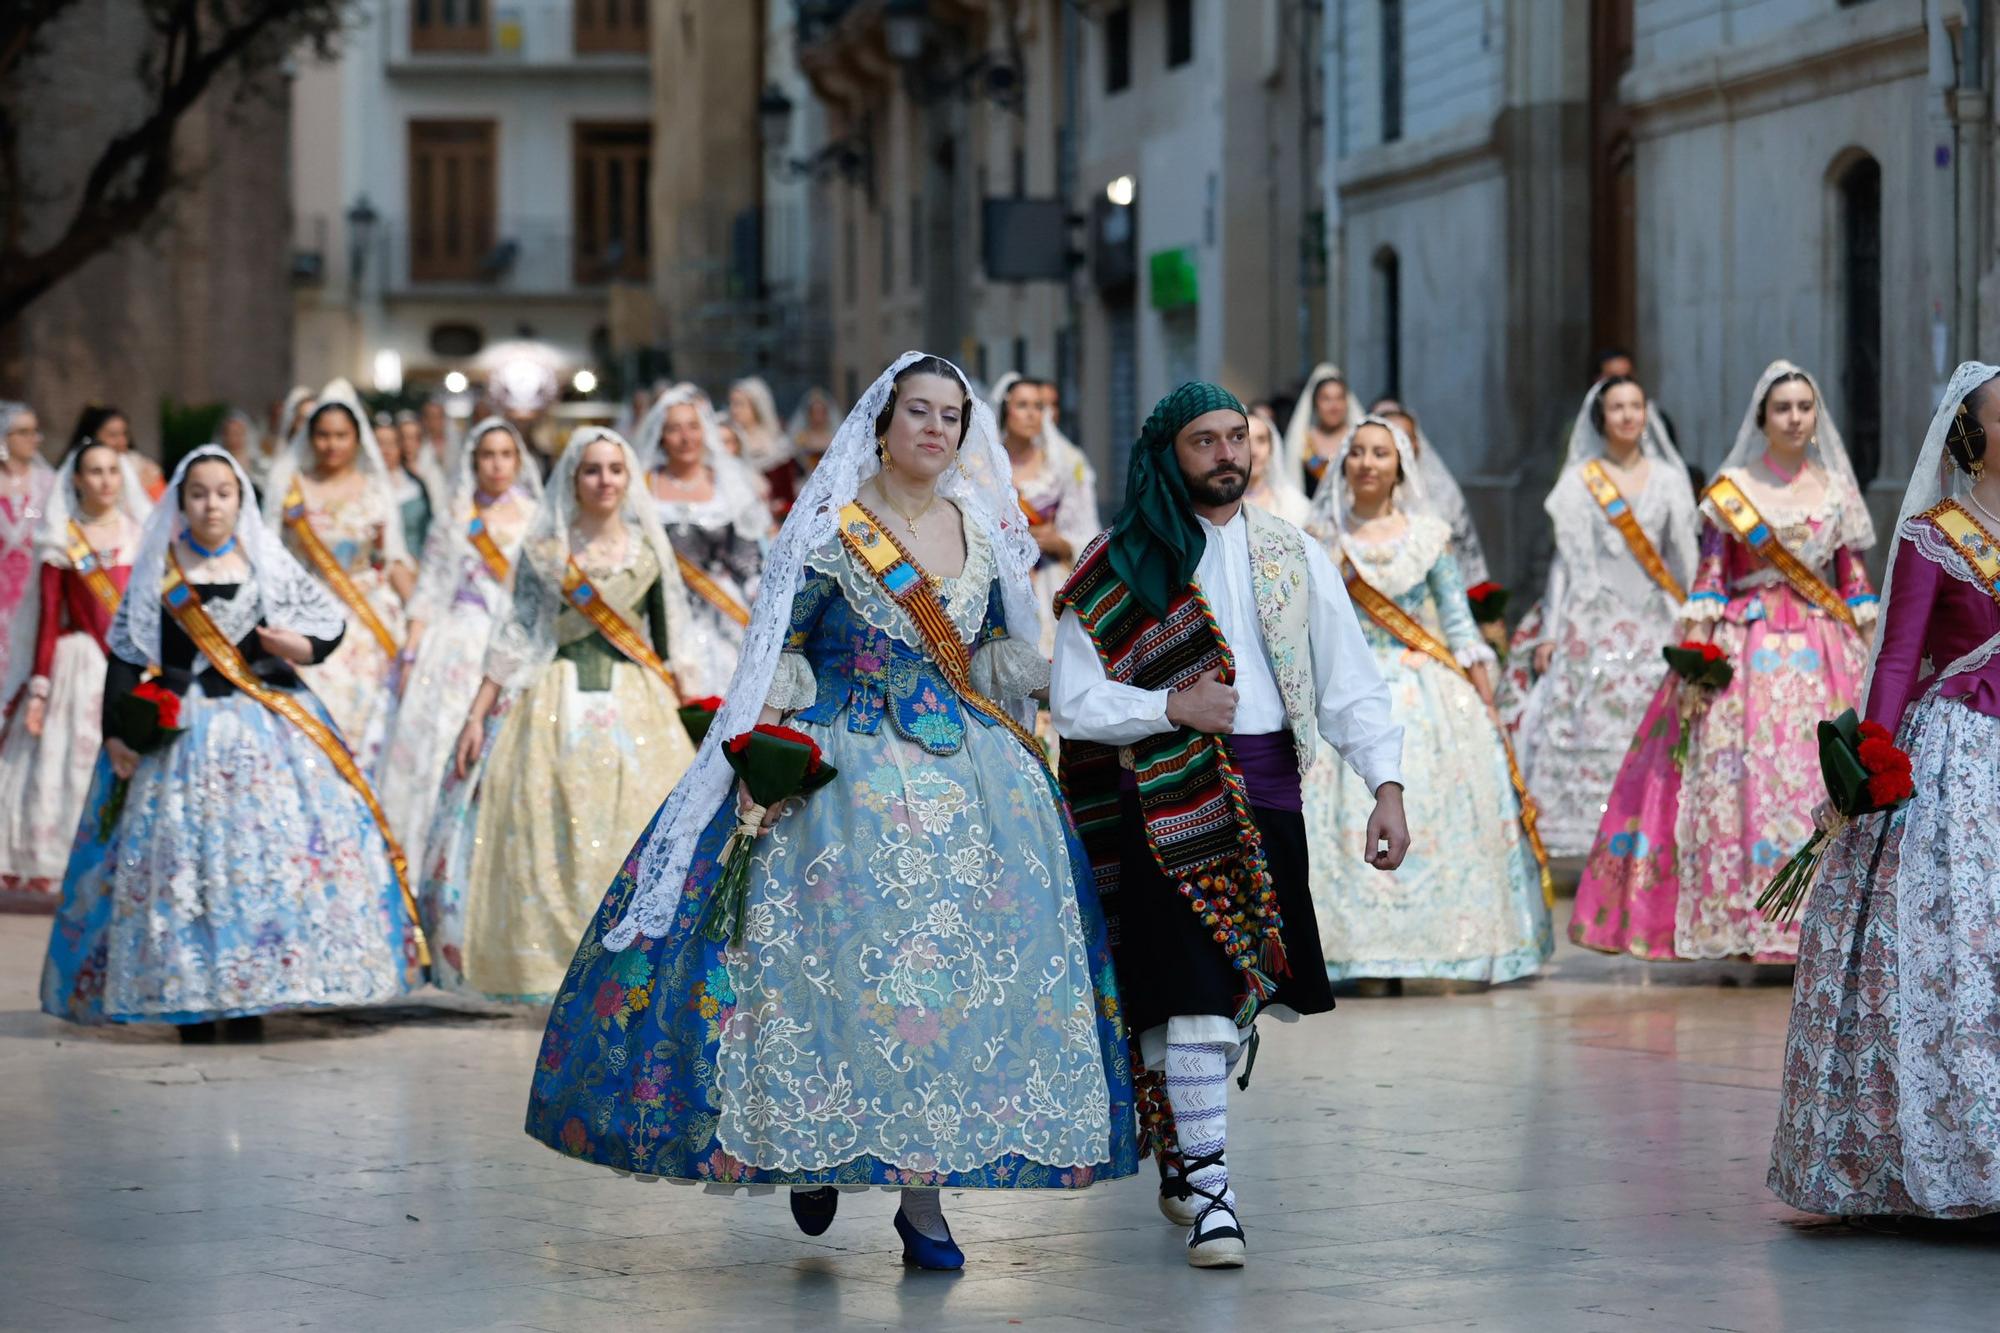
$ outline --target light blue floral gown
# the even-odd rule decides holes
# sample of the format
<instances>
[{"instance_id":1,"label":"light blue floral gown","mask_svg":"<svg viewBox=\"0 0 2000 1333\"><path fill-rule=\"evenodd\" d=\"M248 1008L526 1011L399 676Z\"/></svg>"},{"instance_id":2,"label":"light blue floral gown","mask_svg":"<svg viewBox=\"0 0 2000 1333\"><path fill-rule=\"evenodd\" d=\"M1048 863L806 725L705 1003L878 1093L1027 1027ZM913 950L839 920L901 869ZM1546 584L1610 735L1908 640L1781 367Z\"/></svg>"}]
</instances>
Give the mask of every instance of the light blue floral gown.
<instances>
[{"instance_id":1,"label":"light blue floral gown","mask_svg":"<svg viewBox=\"0 0 2000 1333\"><path fill-rule=\"evenodd\" d=\"M1534 973L1553 952L1552 926L1536 862L1523 831L1499 731L1473 686L1438 660L1409 648L1364 614L1360 620L1390 694L1392 720L1404 728L1405 806L1412 846L1401 868L1385 875L1361 858L1372 795L1337 758L1322 756L1304 782L1304 811L1312 859L1312 892L1331 978L1428 978L1504 982ZM1493 660L1469 611L1449 528L1440 518L1410 515L1405 535L1379 544L1344 538L1341 546L1365 580L1447 644L1462 665Z\"/></svg>"},{"instance_id":2,"label":"light blue floral gown","mask_svg":"<svg viewBox=\"0 0 2000 1333\"><path fill-rule=\"evenodd\" d=\"M1136 1169L1129 1063L1103 927L1087 864L1047 768L1009 731L960 697L933 663L911 621L835 538L809 558L792 606L789 637L768 697L840 772L829 785L785 809L752 861L743 948L723 948L702 931L724 841L736 822L733 798L724 802L698 844L669 936L608 953L599 941L623 916L654 820L586 933L554 1006L532 1084L527 1132L562 1153L635 1173L709 1182L1071 1189ZM938 584L949 619L973 652L973 685L989 697L1023 695L1049 678L1034 643L1008 636L988 541L969 524L964 572Z\"/></svg>"},{"instance_id":3,"label":"light blue floral gown","mask_svg":"<svg viewBox=\"0 0 2000 1333\"><path fill-rule=\"evenodd\" d=\"M162 749L141 756L118 809L117 784L108 758L101 753L64 881L41 984L43 1011L72 1021L194 1023L294 1009L369 1005L393 1000L421 981L415 946L383 836L365 804L308 736L209 669L176 623L161 625L162 685L181 697L181 733ZM261 653L254 630L261 621L255 575L242 584L195 585L213 620L267 684L287 692L326 725L331 714L289 667ZM139 667L114 659L107 689L114 698L138 683ZM313 640L317 657L327 656L335 641Z\"/></svg>"}]
</instances>

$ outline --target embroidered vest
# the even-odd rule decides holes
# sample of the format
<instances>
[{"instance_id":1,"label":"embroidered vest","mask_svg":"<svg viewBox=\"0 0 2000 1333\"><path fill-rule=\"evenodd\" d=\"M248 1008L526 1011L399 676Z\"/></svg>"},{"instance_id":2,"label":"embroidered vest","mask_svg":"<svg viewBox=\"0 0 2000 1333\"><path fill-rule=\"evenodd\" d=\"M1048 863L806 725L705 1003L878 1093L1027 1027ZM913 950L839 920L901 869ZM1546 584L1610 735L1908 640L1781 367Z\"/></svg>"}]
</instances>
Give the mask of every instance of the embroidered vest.
<instances>
[{"instance_id":1,"label":"embroidered vest","mask_svg":"<svg viewBox=\"0 0 2000 1333\"><path fill-rule=\"evenodd\" d=\"M1304 535L1296 526L1252 506L1245 506L1252 585L1264 650L1284 706L1301 773L1310 769L1318 744L1318 726L1309 634L1310 579Z\"/></svg>"}]
</instances>

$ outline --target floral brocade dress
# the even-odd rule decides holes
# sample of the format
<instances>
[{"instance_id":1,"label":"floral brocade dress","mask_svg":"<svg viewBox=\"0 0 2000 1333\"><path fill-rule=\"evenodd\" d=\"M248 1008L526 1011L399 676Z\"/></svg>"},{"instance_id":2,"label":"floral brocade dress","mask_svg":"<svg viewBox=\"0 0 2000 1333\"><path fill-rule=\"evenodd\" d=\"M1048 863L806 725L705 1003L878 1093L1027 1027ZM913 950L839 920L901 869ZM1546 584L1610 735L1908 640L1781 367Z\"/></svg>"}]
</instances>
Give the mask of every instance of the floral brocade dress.
<instances>
[{"instance_id":1,"label":"floral brocade dress","mask_svg":"<svg viewBox=\"0 0 2000 1333\"><path fill-rule=\"evenodd\" d=\"M423 914L433 945L435 978L441 987L510 1002L544 1003L556 993L580 938L631 842L694 758L675 691L656 674L626 658L591 622L565 603L555 617L556 657L488 723L486 752L467 780L446 782L430 832L422 895ZM670 661L660 566L651 547L635 538L619 568L587 571L604 602L649 639L656 656ZM539 598L561 597L550 585L547 557L524 552L516 571L515 596L525 614Z\"/></svg>"},{"instance_id":2,"label":"floral brocade dress","mask_svg":"<svg viewBox=\"0 0 2000 1333\"><path fill-rule=\"evenodd\" d=\"M1768 1185L1788 1205L1829 1215L1911 1214L1932 1217L1972 1217L2000 1211L2000 851L2000 656L1940 678L1945 667L1972 659L2000 632L2000 604L1975 570L1926 513L1904 521L1867 711L1912 759L1913 797L1893 811L1859 817L1832 841L1801 918L1801 940Z\"/></svg>"},{"instance_id":3,"label":"floral brocade dress","mask_svg":"<svg viewBox=\"0 0 2000 1333\"><path fill-rule=\"evenodd\" d=\"M1525 671L1542 642L1555 646L1547 671L1527 689L1517 721L1516 745L1525 780L1541 811L1538 829L1551 857L1583 857L1590 851L1622 759L1659 683L1663 647L1673 642L1681 604L1645 571L1616 527L1607 519L1595 518L1588 527L1569 535L1559 523L1559 547L1542 602L1531 619L1540 627L1517 637L1509 657L1515 671ZM1679 485L1686 506L1684 481L1655 463L1645 485L1630 502L1631 511L1665 566L1684 587L1697 559L1692 528L1683 526L1678 544L1668 488ZM1559 484L1583 491L1580 471L1572 467Z\"/></svg>"},{"instance_id":4,"label":"floral brocade dress","mask_svg":"<svg viewBox=\"0 0 2000 1333\"><path fill-rule=\"evenodd\" d=\"M121 800L108 756L101 752L66 872L41 983L43 1012L76 1022L195 1022L295 1009L370 1005L394 1000L422 980L404 902L383 837L363 799L304 732L226 682L171 619L161 626L162 685L180 697L180 734L162 749L142 755ZM264 654L254 631L261 618L255 577L242 584L193 584L216 625L266 684L290 694L324 725L328 713L289 666ZM115 698L139 681L140 668L113 658L106 690Z\"/></svg>"},{"instance_id":5,"label":"floral brocade dress","mask_svg":"<svg viewBox=\"0 0 2000 1333\"><path fill-rule=\"evenodd\" d=\"M829 786L785 807L751 861L742 948L724 947L704 931L724 842L736 823L734 798L724 799L697 845L670 930L614 953L600 943L631 901L649 827L588 930L552 1012L531 1087L527 1132L566 1155L642 1175L753 1186L805 1184L1071 1189L1136 1170L1130 1068L1100 910L1084 856L1047 768L1008 730L961 698L933 662L916 627L836 538L807 559L770 698L839 771ZM968 527L965 570L937 586L953 628L973 650L973 685L984 694L1014 696L1047 683L1047 661L1007 634L987 540Z\"/></svg>"},{"instance_id":6,"label":"floral brocade dress","mask_svg":"<svg viewBox=\"0 0 2000 1333\"><path fill-rule=\"evenodd\" d=\"M1701 558L1685 618L1726 652L1734 670L1732 682L1693 717L1685 764L1677 768L1671 753L1680 736L1681 685L1667 669L1620 767L1578 890L1570 937L1585 947L1653 960L1737 958L1790 964L1798 953L1798 925L1768 921L1754 906L1757 898L1813 831L1812 812L1825 794L1817 751L1816 724L1856 704L1868 649L1860 632L1829 616L1723 526L1705 500ZM1859 550L1837 546L1845 504L1860 504L1859 496L1841 497L1831 490L1812 510L1757 502L1777 538L1844 600L1861 626L1873 624L1877 601Z\"/></svg>"},{"instance_id":7,"label":"floral brocade dress","mask_svg":"<svg viewBox=\"0 0 2000 1333\"><path fill-rule=\"evenodd\" d=\"M306 520L396 642L396 649L386 649L365 623L342 603L350 628L336 651L323 662L302 668L299 674L324 705L364 771L372 777L393 723L396 700L389 686L389 672L405 630L404 605L387 580L382 531L388 523L402 524L402 514L373 487L328 507L307 478L298 481L306 500ZM317 571L288 523L280 526L286 549L317 577Z\"/></svg>"},{"instance_id":8,"label":"floral brocade dress","mask_svg":"<svg viewBox=\"0 0 2000 1333\"><path fill-rule=\"evenodd\" d=\"M1312 859L1312 895L1331 978L1436 978L1499 983L1534 974L1553 951L1554 941L1537 862L1527 841L1498 728L1473 685L1428 654L1409 648L1363 613L1360 622L1389 693L1392 721L1404 728L1403 767L1411 850L1400 868L1386 875L1360 857L1374 795L1336 755L1322 754L1304 780L1304 812ZM1417 514L1403 536L1378 544L1345 539L1342 546L1364 579L1443 641L1465 666L1493 660L1471 616L1447 525L1439 518Z\"/></svg>"}]
</instances>

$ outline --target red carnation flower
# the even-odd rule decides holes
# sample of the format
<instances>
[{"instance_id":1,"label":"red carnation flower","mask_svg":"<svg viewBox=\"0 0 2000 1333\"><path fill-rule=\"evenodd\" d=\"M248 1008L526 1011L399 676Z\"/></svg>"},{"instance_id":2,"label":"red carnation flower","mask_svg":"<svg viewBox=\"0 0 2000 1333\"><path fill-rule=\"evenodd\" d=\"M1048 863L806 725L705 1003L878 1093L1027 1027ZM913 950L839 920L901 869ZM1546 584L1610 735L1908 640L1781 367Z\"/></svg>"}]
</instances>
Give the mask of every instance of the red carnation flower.
<instances>
[{"instance_id":1,"label":"red carnation flower","mask_svg":"<svg viewBox=\"0 0 2000 1333\"><path fill-rule=\"evenodd\" d=\"M1699 651L1706 662L1713 663L1725 659L1727 654L1721 647L1711 642L1699 644Z\"/></svg>"},{"instance_id":2,"label":"red carnation flower","mask_svg":"<svg viewBox=\"0 0 2000 1333\"><path fill-rule=\"evenodd\" d=\"M1492 594L1501 590L1501 585L1491 581L1485 581L1474 585L1467 590L1468 597L1474 600L1483 600Z\"/></svg>"},{"instance_id":3,"label":"red carnation flower","mask_svg":"<svg viewBox=\"0 0 2000 1333\"><path fill-rule=\"evenodd\" d=\"M1871 804L1879 808L1888 808L1908 799L1913 793L1913 783L1910 774L1893 770L1874 774L1868 781L1868 793Z\"/></svg>"},{"instance_id":4,"label":"red carnation flower","mask_svg":"<svg viewBox=\"0 0 2000 1333\"><path fill-rule=\"evenodd\" d=\"M1893 735L1879 723L1872 721L1865 721L1859 724L1858 733L1859 739L1863 741L1872 740L1879 740L1893 743Z\"/></svg>"},{"instance_id":5,"label":"red carnation flower","mask_svg":"<svg viewBox=\"0 0 2000 1333\"><path fill-rule=\"evenodd\" d=\"M142 683L133 690L133 696L144 700L153 706L156 712L158 726L163 730L173 730L179 728L179 715L181 700L177 695L159 685L156 681L149 680Z\"/></svg>"},{"instance_id":6,"label":"red carnation flower","mask_svg":"<svg viewBox=\"0 0 2000 1333\"><path fill-rule=\"evenodd\" d=\"M715 696L707 696L687 701L683 706L702 710L708 712L719 712L724 705L723 698Z\"/></svg>"},{"instance_id":7,"label":"red carnation flower","mask_svg":"<svg viewBox=\"0 0 2000 1333\"><path fill-rule=\"evenodd\" d=\"M1878 737L1864 736L1860 739L1857 749L1858 756L1871 775L1895 770L1899 763L1907 765L1908 760L1892 743Z\"/></svg>"}]
</instances>

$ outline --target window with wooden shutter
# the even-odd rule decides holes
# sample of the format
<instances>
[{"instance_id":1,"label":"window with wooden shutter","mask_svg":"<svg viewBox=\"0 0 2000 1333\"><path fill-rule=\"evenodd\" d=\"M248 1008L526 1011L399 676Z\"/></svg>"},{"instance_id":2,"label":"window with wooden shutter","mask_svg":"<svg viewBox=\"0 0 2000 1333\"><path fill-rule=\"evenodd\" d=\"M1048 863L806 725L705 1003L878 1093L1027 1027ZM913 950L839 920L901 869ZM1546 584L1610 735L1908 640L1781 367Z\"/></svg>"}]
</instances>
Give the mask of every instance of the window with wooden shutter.
<instances>
[{"instance_id":1,"label":"window with wooden shutter","mask_svg":"<svg viewBox=\"0 0 2000 1333\"><path fill-rule=\"evenodd\" d=\"M648 204L652 130L648 122L578 124L573 129L574 220L574 281L591 285L616 278L645 279L649 274L650 237Z\"/></svg>"},{"instance_id":2,"label":"window with wooden shutter","mask_svg":"<svg viewBox=\"0 0 2000 1333\"><path fill-rule=\"evenodd\" d=\"M411 0L411 51L416 52L483 52L489 49L489 0Z\"/></svg>"},{"instance_id":3,"label":"window with wooden shutter","mask_svg":"<svg viewBox=\"0 0 2000 1333\"><path fill-rule=\"evenodd\" d=\"M574 50L579 54L615 53L645 53L648 49L648 0L574 0Z\"/></svg>"},{"instance_id":4,"label":"window with wooden shutter","mask_svg":"<svg viewBox=\"0 0 2000 1333\"><path fill-rule=\"evenodd\" d=\"M486 276L482 265L494 248L496 225L496 126L492 120L445 121L420 119L409 124L409 218L410 276L413 281L476 281Z\"/></svg>"}]
</instances>

